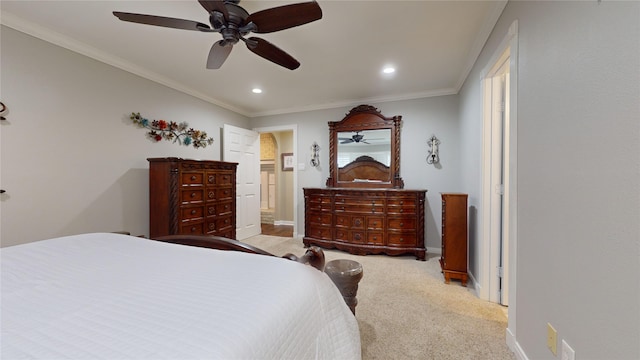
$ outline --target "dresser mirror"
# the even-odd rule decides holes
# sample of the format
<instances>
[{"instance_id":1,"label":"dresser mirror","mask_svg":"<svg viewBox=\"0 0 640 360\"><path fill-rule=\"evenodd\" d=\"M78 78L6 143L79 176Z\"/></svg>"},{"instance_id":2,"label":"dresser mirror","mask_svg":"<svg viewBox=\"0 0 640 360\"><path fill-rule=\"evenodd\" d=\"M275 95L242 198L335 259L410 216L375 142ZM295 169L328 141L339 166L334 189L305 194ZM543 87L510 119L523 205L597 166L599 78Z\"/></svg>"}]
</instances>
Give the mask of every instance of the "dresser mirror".
<instances>
[{"instance_id":1,"label":"dresser mirror","mask_svg":"<svg viewBox=\"0 0 640 360\"><path fill-rule=\"evenodd\" d=\"M400 160L400 131L401 115L390 118L383 116L375 107L367 105L361 105L352 109L341 121L329 122L330 138L330 176L325 184L329 187L380 188L403 188L404 184L400 176L399 164Z\"/></svg>"}]
</instances>

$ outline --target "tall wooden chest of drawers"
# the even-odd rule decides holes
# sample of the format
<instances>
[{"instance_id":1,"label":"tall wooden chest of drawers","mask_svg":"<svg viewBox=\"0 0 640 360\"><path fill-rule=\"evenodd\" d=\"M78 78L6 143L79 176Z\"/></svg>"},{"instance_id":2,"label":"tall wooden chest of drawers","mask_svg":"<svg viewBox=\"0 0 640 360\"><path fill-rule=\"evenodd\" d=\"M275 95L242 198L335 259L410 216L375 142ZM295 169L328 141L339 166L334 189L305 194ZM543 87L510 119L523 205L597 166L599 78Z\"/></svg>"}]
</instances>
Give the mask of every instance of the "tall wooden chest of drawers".
<instances>
[{"instance_id":1,"label":"tall wooden chest of drawers","mask_svg":"<svg viewBox=\"0 0 640 360\"><path fill-rule=\"evenodd\" d=\"M236 235L236 175L237 163L215 161L193 160L174 158L148 158L149 163L150 237L183 234L214 235L234 239Z\"/></svg>"},{"instance_id":2,"label":"tall wooden chest of drawers","mask_svg":"<svg viewBox=\"0 0 640 360\"><path fill-rule=\"evenodd\" d=\"M335 248L347 251L353 254L386 254L390 255L413 254L420 260L425 260L426 249L424 244L425 190L333 188L305 188L305 234L303 241L306 246L315 245L327 248Z\"/></svg>"},{"instance_id":3,"label":"tall wooden chest of drawers","mask_svg":"<svg viewBox=\"0 0 640 360\"><path fill-rule=\"evenodd\" d=\"M468 259L467 200L467 194L455 193L441 193L442 203L442 253L440 261L441 268L444 276L445 282L449 283L451 278L460 279L463 286L466 286L468 274L468 270L467 263Z\"/></svg>"}]
</instances>

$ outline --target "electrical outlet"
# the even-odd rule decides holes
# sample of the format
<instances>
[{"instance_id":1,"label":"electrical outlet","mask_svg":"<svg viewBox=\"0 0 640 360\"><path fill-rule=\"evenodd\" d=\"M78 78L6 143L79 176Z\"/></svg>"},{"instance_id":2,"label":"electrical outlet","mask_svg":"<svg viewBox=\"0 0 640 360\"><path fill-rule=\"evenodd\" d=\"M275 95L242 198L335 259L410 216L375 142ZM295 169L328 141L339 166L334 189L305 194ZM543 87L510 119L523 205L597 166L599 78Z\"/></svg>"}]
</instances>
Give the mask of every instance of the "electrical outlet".
<instances>
[{"instance_id":1,"label":"electrical outlet","mask_svg":"<svg viewBox=\"0 0 640 360\"><path fill-rule=\"evenodd\" d=\"M557 332L549 322L547 325L547 345L548 347L554 355L557 355Z\"/></svg>"},{"instance_id":2,"label":"electrical outlet","mask_svg":"<svg viewBox=\"0 0 640 360\"><path fill-rule=\"evenodd\" d=\"M562 340L562 351L561 360L575 360L575 352L568 344L565 340Z\"/></svg>"}]
</instances>

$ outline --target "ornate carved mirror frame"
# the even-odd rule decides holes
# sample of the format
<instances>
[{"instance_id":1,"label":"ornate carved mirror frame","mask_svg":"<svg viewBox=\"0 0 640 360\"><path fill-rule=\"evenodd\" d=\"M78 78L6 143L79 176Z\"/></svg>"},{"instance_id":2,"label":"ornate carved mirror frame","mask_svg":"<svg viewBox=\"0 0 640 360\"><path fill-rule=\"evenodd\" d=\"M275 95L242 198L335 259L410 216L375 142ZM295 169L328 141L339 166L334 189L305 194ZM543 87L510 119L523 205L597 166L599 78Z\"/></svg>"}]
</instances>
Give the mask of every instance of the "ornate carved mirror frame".
<instances>
[{"instance_id":1,"label":"ornate carved mirror frame","mask_svg":"<svg viewBox=\"0 0 640 360\"><path fill-rule=\"evenodd\" d=\"M387 117L381 114L379 110L369 105L360 105L350 110L341 121L329 122L330 175L326 182L326 187L365 188L396 188L401 189L405 186L400 174L400 136L401 116ZM367 156L362 156L349 164L340 168L338 164L338 149L340 142L338 134L348 132L357 134L361 131L389 129L390 135L390 148L388 174L384 179L370 179L344 176L344 172L348 167L351 171L354 167L363 174L379 173L386 170L387 166Z\"/></svg>"}]
</instances>

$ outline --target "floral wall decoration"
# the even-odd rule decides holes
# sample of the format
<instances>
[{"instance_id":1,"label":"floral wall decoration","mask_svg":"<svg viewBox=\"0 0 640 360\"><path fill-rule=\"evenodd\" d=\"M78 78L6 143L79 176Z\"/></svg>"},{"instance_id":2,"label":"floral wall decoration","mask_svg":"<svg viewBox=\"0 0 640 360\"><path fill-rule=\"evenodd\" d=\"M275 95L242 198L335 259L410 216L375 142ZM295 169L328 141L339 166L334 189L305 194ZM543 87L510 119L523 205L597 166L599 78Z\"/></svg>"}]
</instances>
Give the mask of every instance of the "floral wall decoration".
<instances>
[{"instance_id":1,"label":"floral wall decoration","mask_svg":"<svg viewBox=\"0 0 640 360\"><path fill-rule=\"evenodd\" d=\"M163 140L177 142L181 145L189 146L191 145L196 148L202 148L213 144L213 138L207 136L206 132L189 128L188 123L186 122L177 123L173 121L157 120L149 120L141 116L140 113L133 113L129 116L131 120L140 127L148 129L147 136L151 139L157 142Z\"/></svg>"}]
</instances>

